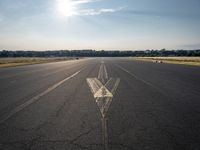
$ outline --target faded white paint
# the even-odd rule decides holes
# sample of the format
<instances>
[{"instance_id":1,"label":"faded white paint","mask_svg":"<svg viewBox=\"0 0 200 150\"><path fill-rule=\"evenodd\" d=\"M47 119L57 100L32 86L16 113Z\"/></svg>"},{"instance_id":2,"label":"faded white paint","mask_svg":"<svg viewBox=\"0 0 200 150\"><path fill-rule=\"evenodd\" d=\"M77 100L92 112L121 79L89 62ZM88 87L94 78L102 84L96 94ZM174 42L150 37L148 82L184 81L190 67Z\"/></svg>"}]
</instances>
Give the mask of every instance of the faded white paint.
<instances>
[{"instance_id":1,"label":"faded white paint","mask_svg":"<svg viewBox=\"0 0 200 150\"><path fill-rule=\"evenodd\" d=\"M118 78L110 78L109 80L107 70L105 64L103 60L101 60L101 64L99 69L98 78L88 78L86 79L92 93L99 109L101 113L102 117L102 127L103 137L104 149L107 150L108 150L108 141L107 124L107 120L106 115L113 99L113 97L115 93L120 82L120 79Z\"/></svg>"},{"instance_id":2,"label":"faded white paint","mask_svg":"<svg viewBox=\"0 0 200 150\"><path fill-rule=\"evenodd\" d=\"M108 75L106 67L104 61L101 61L101 63L98 75L98 79L102 81L101 82L105 83L108 79Z\"/></svg>"},{"instance_id":3,"label":"faded white paint","mask_svg":"<svg viewBox=\"0 0 200 150\"><path fill-rule=\"evenodd\" d=\"M108 75L104 61L101 61L101 65L100 66L98 75L98 79L96 78L88 78L86 79L92 93L97 104L99 108L103 118L104 118L109 108L112 101L114 95L119 84L120 80L119 78L110 78L108 81Z\"/></svg>"},{"instance_id":4,"label":"faded white paint","mask_svg":"<svg viewBox=\"0 0 200 150\"><path fill-rule=\"evenodd\" d=\"M28 100L24 103L18 106L10 112L2 117L0 120L0 124L2 123L14 115L30 105L31 104L37 101L42 97L58 87L59 86L68 80L78 75L78 74L84 69L80 70L70 76L59 82L48 88L44 91L41 93Z\"/></svg>"},{"instance_id":5,"label":"faded white paint","mask_svg":"<svg viewBox=\"0 0 200 150\"><path fill-rule=\"evenodd\" d=\"M112 98L113 96L111 92L104 86L103 86L94 94L94 98L108 97Z\"/></svg>"}]
</instances>

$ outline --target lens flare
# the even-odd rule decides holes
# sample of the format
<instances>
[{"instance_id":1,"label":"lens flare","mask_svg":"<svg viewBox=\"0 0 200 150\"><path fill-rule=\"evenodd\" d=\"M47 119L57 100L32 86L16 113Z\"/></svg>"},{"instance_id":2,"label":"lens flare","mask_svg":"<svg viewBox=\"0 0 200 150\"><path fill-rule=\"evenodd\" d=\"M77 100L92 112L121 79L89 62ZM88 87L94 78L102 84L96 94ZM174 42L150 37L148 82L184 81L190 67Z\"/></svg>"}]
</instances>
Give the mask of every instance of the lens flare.
<instances>
[{"instance_id":1,"label":"lens flare","mask_svg":"<svg viewBox=\"0 0 200 150\"><path fill-rule=\"evenodd\" d=\"M77 15L77 9L76 4L72 1L74 0L56 0L57 2L57 8L56 8L58 13L62 16L68 17L72 16Z\"/></svg>"}]
</instances>

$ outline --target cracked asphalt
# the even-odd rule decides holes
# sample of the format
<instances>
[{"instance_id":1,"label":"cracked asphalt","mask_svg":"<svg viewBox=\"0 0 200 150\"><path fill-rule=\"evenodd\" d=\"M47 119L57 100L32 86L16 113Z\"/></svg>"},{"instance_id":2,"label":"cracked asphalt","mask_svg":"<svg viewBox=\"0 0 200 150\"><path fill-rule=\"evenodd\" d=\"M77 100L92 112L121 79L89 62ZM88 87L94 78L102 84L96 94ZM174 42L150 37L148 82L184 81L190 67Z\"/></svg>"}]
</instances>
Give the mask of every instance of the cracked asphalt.
<instances>
[{"instance_id":1,"label":"cracked asphalt","mask_svg":"<svg viewBox=\"0 0 200 150\"><path fill-rule=\"evenodd\" d=\"M100 112L88 85L85 79L97 77L102 59L106 67L109 78L120 78L120 83L116 91L111 104L107 113L107 122L108 150L200 150L200 67L170 64L158 64L150 62L135 61L119 58L91 58L86 59L34 65L0 69L0 150L80 150L84 149L89 150L104 150L101 116Z\"/></svg>"}]
</instances>

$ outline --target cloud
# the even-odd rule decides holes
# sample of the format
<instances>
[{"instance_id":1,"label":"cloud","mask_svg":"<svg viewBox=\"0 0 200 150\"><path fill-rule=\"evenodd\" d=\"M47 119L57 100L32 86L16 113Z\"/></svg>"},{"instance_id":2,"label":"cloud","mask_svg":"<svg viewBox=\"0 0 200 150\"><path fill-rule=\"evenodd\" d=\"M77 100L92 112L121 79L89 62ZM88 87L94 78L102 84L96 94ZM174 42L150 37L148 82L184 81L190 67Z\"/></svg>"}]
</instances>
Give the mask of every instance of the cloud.
<instances>
[{"instance_id":1,"label":"cloud","mask_svg":"<svg viewBox=\"0 0 200 150\"><path fill-rule=\"evenodd\" d=\"M4 15L0 14L0 22L4 21L3 20L3 16Z\"/></svg>"},{"instance_id":2,"label":"cloud","mask_svg":"<svg viewBox=\"0 0 200 150\"><path fill-rule=\"evenodd\" d=\"M93 9L86 9L80 10L79 15L99 15L105 13L113 13L121 10L125 7L121 7L117 8L113 9L115 8L107 8Z\"/></svg>"},{"instance_id":3,"label":"cloud","mask_svg":"<svg viewBox=\"0 0 200 150\"><path fill-rule=\"evenodd\" d=\"M178 47L181 47L191 49L200 49L200 43L195 43L191 44L187 44L181 45Z\"/></svg>"},{"instance_id":4,"label":"cloud","mask_svg":"<svg viewBox=\"0 0 200 150\"><path fill-rule=\"evenodd\" d=\"M125 8L126 7L110 8L86 8L88 9L81 8L81 5L85 5L89 3L93 3L103 1L101 0L56 0L57 2L57 9L59 13L63 15L68 17L71 16L91 16L98 15L106 13L113 13L121 10Z\"/></svg>"},{"instance_id":5,"label":"cloud","mask_svg":"<svg viewBox=\"0 0 200 150\"><path fill-rule=\"evenodd\" d=\"M104 8L88 9L82 9L78 10L77 15L83 15L87 16L91 15L91 16L95 15L99 15L105 13L113 13L121 10L125 8L126 7L119 7L117 8ZM91 3L99 1L102 1L100 0L74 0L73 2L78 5L81 4Z\"/></svg>"},{"instance_id":6,"label":"cloud","mask_svg":"<svg viewBox=\"0 0 200 150\"><path fill-rule=\"evenodd\" d=\"M95 2L100 0L72 0L74 4L81 4Z\"/></svg>"}]
</instances>

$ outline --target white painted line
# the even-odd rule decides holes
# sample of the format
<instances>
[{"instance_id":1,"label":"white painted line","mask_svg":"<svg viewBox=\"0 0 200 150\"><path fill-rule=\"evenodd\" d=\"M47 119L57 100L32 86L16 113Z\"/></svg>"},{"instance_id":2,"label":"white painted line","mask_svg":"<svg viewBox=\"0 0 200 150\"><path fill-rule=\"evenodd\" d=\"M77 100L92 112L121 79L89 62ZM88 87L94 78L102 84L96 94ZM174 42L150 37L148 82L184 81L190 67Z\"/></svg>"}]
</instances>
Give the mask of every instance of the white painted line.
<instances>
[{"instance_id":1,"label":"white painted line","mask_svg":"<svg viewBox=\"0 0 200 150\"><path fill-rule=\"evenodd\" d=\"M83 69L80 70L70 76L59 82L50 87L41 93L30 99L24 103L18 106L10 112L8 113L10 114L8 114L2 118L1 117L0 124L1 124L8 119L20 111L24 109L24 108L37 101L43 96L47 94L58 87L59 86L68 80L74 77L80 73Z\"/></svg>"},{"instance_id":2,"label":"white painted line","mask_svg":"<svg viewBox=\"0 0 200 150\"><path fill-rule=\"evenodd\" d=\"M120 82L120 79L118 78L110 78L104 86L98 79L94 78L88 78L87 81L88 84L98 106L102 115L102 117L106 117L105 116L109 108L112 101L113 95L114 95L117 88ZM111 86L111 91L110 91L106 88L108 87Z\"/></svg>"},{"instance_id":3,"label":"white painted line","mask_svg":"<svg viewBox=\"0 0 200 150\"><path fill-rule=\"evenodd\" d=\"M102 81L101 82L105 83L108 79L108 75L106 67L103 60L102 62L101 60L101 65L100 66L98 75L98 79Z\"/></svg>"},{"instance_id":4,"label":"white painted line","mask_svg":"<svg viewBox=\"0 0 200 150\"><path fill-rule=\"evenodd\" d=\"M108 147L108 137L107 124L107 118L102 118L102 128L103 136L104 148L105 150L109 150Z\"/></svg>"},{"instance_id":5,"label":"white painted line","mask_svg":"<svg viewBox=\"0 0 200 150\"><path fill-rule=\"evenodd\" d=\"M103 86L94 94L94 98L99 98L108 97L112 98L113 96L113 94L104 86Z\"/></svg>"},{"instance_id":6,"label":"white painted line","mask_svg":"<svg viewBox=\"0 0 200 150\"><path fill-rule=\"evenodd\" d=\"M157 87L149 82L144 80L145 79L142 79L138 77L137 76L126 69L118 65L115 65L118 67L125 72L126 72L130 75L136 79L141 81L147 85L148 85L160 92L165 95L167 95Z\"/></svg>"},{"instance_id":7,"label":"white painted line","mask_svg":"<svg viewBox=\"0 0 200 150\"><path fill-rule=\"evenodd\" d=\"M94 97L94 98L107 97L113 97L113 94L101 83L98 79L94 78L87 78L87 82L90 88L92 93L93 93Z\"/></svg>"},{"instance_id":8,"label":"white painted line","mask_svg":"<svg viewBox=\"0 0 200 150\"><path fill-rule=\"evenodd\" d=\"M102 70L103 64L101 64L99 69L98 78L99 80L101 78L102 74Z\"/></svg>"},{"instance_id":9,"label":"white painted line","mask_svg":"<svg viewBox=\"0 0 200 150\"><path fill-rule=\"evenodd\" d=\"M37 70L35 70L29 71L31 70L26 71L26 70L19 73L13 74L9 76L8 75L6 76L0 77L0 79L13 78L17 76L24 75L26 75L39 72L42 71L51 69L53 68L46 67L45 68ZM75 64L79 63L83 61L94 59L95 58L83 58L85 59L73 60L69 60L57 62L46 63L40 64L33 64L36 65L48 65L52 64L55 65L57 63L62 63L62 66L64 62L65 63L69 65L72 63ZM26 65L24 66L17 66L20 67L26 67ZM52 67L54 67L53 65ZM46 76L48 76L47 74Z\"/></svg>"},{"instance_id":10,"label":"white painted line","mask_svg":"<svg viewBox=\"0 0 200 150\"><path fill-rule=\"evenodd\" d=\"M120 79L118 77L117 79L114 86L111 91L112 94L114 95L118 86L120 82Z\"/></svg>"},{"instance_id":11,"label":"white painted line","mask_svg":"<svg viewBox=\"0 0 200 150\"><path fill-rule=\"evenodd\" d=\"M92 93L95 94L103 85L98 79L94 78L87 78L87 82L90 88Z\"/></svg>"},{"instance_id":12,"label":"white painted line","mask_svg":"<svg viewBox=\"0 0 200 150\"><path fill-rule=\"evenodd\" d=\"M53 72L45 73L47 74L42 75L42 77L46 77L57 73L59 72L66 71L68 69L70 69L74 67L73 65L75 65L75 62L74 64L64 67L64 66L61 68ZM78 63L78 62L77 61L77 63Z\"/></svg>"},{"instance_id":13,"label":"white painted line","mask_svg":"<svg viewBox=\"0 0 200 150\"><path fill-rule=\"evenodd\" d=\"M104 114L103 115L105 116L111 104L113 99L111 98L107 98L106 102L107 100L107 103L104 107ZM111 91L112 94L115 95L115 93L120 82L120 80L118 77Z\"/></svg>"},{"instance_id":14,"label":"white painted line","mask_svg":"<svg viewBox=\"0 0 200 150\"><path fill-rule=\"evenodd\" d=\"M55 74L59 72L63 71L67 69L68 69L70 68L65 68L63 69L64 68L60 69L54 72L52 72L42 75L42 77L46 77L50 75Z\"/></svg>"},{"instance_id":15,"label":"white painted line","mask_svg":"<svg viewBox=\"0 0 200 150\"><path fill-rule=\"evenodd\" d=\"M121 69L129 74L135 78L139 80L140 80L137 76L133 74L129 71L122 67L118 65L115 66L117 66Z\"/></svg>"},{"instance_id":16,"label":"white painted line","mask_svg":"<svg viewBox=\"0 0 200 150\"><path fill-rule=\"evenodd\" d=\"M104 67L104 71L105 79L108 80L108 75L107 70L105 64Z\"/></svg>"},{"instance_id":17,"label":"white painted line","mask_svg":"<svg viewBox=\"0 0 200 150\"><path fill-rule=\"evenodd\" d=\"M102 59L101 64L99 69L98 78L88 78L86 79L90 89L94 97L97 104L99 110L102 116L102 129L103 137L104 149L107 150L108 150L108 137L107 126L107 122L106 113L107 113L112 101L113 97L120 82L120 79L118 78L108 78L108 75L106 67L104 62ZM108 90L112 89L111 90L111 91Z\"/></svg>"}]
</instances>

